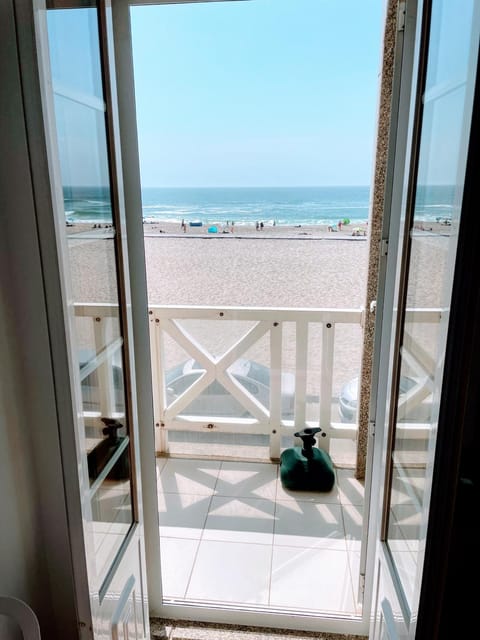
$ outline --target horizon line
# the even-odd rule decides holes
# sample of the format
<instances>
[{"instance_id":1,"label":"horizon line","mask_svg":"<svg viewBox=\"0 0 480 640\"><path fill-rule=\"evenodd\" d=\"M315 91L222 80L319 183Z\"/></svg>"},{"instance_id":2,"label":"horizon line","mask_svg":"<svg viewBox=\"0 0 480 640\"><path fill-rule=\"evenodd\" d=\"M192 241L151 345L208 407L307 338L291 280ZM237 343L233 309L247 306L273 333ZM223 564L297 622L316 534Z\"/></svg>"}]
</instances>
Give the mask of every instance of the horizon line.
<instances>
[{"instance_id":1,"label":"horizon line","mask_svg":"<svg viewBox=\"0 0 480 640\"><path fill-rule=\"evenodd\" d=\"M312 184L308 185L300 185L187 185L178 186L168 185L140 185L144 188L164 188L172 189L176 188L181 189L183 188L188 189L223 189L221 188L230 189L252 189L257 188L261 189L288 188L326 188L349 187L369 187L372 185L366 184L346 184L314 185Z\"/></svg>"}]
</instances>

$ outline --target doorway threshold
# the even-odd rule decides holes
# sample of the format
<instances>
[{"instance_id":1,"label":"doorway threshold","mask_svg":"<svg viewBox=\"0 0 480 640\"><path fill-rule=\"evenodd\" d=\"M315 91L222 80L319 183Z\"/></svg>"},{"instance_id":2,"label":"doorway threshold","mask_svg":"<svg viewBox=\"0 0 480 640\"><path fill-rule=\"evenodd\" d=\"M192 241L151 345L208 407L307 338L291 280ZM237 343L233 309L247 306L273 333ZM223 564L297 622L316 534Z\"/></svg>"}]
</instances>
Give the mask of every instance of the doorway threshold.
<instances>
[{"instance_id":1,"label":"doorway threshold","mask_svg":"<svg viewBox=\"0 0 480 640\"><path fill-rule=\"evenodd\" d=\"M313 640L368 640L368 636L361 636L349 634L324 633L264 628L239 625L229 625L159 618L150 618L151 640Z\"/></svg>"}]
</instances>

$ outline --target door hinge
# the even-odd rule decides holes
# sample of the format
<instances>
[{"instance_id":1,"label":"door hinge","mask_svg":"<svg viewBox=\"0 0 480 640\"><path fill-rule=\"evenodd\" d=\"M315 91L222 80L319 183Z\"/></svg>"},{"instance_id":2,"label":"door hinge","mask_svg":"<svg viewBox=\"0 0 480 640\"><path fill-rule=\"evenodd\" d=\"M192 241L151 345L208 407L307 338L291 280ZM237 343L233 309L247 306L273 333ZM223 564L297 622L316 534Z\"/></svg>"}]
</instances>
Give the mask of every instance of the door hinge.
<instances>
[{"instance_id":1,"label":"door hinge","mask_svg":"<svg viewBox=\"0 0 480 640\"><path fill-rule=\"evenodd\" d=\"M398 6L397 15L397 31L401 32L405 30L406 5L406 2L402 1L403 2L399 2Z\"/></svg>"},{"instance_id":2,"label":"door hinge","mask_svg":"<svg viewBox=\"0 0 480 640\"><path fill-rule=\"evenodd\" d=\"M369 423L369 432L370 436L374 437L375 435L376 422L374 420L370 420Z\"/></svg>"},{"instance_id":3,"label":"door hinge","mask_svg":"<svg viewBox=\"0 0 480 640\"><path fill-rule=\"evenodd\" d=\"M388 254L388 246L389 242L388 239L382 239L380 242L380 256L387 256Z\"/></svg>"}]
</instances>

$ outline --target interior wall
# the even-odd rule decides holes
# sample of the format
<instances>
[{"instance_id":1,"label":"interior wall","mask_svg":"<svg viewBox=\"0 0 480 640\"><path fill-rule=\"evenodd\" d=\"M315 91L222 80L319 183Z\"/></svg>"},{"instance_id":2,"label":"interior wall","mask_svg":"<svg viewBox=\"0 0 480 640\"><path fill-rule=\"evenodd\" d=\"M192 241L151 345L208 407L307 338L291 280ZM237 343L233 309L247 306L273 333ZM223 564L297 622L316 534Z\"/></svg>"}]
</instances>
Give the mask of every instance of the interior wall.
<instances>
[{"instance_id":1,"label":"interior wall","mask_svg":"<svg viewBox=\"0 0 480 640\"><path fill-rule=\"evenodd\" d=\"M20 170L22 132L18 125L18 80L15 56L16 46L12 3L7 1L0 4L0 76L2 87L0 94L0 136L3 159L0 177L0 323L0 482L1 507L0 528L0 593L26 600L35 611L43 609L45 592L40 587L39 577L45 569L46 559L42 551L42 536L39 512L39 502L35 478L32 450L28 432L34 426L29 423L22 391L24 387L21 370L21 346L17 344L15 325L18 320L16 316L15 290L21 291L22 283L13 281L9 216L22 217L21 197L12 201L12 189L25 192Z\"/></svg>"},{"instance_id":2,"label":"interior wall","mask_svg":"<svg viewBox=\"0 0 480 640\"><path fill-rule=\"evenodd\" d=\"M28 603L36 612L44 608L43 593L39 578L45 568L45 559L39 542L42 538L38 507L38 499L32 461L32 453L27 432L29 427L21 394L22 382L18 367L18 355L11 329L12 318L10 311L11 307L4 293L8 287L5 278L9 272L5 264L6 251L4 234L0 234L0 360L1 364L0 381L0 497L1 510L0 523L0 594L18 597ZM7 621L0 615L0 638L7 637Z\"/></svg>"},{"instance_id":3,"label":"interior wall","mask_svg":"<svg viewBox=\"0 0 480 640\"><path fill-rule=\"evenodd\" d=\"M33 28L33 20L18 20L18 0L1 0L0 5L0 146L2 150L2 163L0 167L0 594L22 599L30 605L39 619L43 638L54 639L79 637L76 621L75 598L59 441L58 424L50 351L50 344L34 196L31 177L31 163L24 118L24 88L19 71L18 28ZM0 638L7 637L4 618Z\"/></svg>"}]
</instances>

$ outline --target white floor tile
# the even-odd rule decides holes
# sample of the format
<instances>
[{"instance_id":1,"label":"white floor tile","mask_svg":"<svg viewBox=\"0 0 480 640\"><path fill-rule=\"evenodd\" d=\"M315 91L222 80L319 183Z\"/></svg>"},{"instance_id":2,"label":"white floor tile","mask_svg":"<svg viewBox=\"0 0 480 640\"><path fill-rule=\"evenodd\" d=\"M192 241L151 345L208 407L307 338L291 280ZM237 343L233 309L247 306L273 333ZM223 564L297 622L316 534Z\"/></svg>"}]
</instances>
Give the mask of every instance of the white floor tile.
<instances>
[{"instance_id":1,"label":"white floor tile","mask_svg":"<svg viewBox=\"0 0 480 640\"><path fill-rule=\"evenodd\" d=\"M164 467L167 462L168 458L164 457L157 457L156 459L156 463L157 479L158 479Z\"/></svg>"},{"instance_id":2,"label":"white floor tile","mask_svg":"<svg viewBox=\"0 0 480 640\"><path fill-rule=\"evenodd\" d=\"M415 581L417 568L416 557L409 551L401 551L397 549L392 549L391 551L393 560L406 596L411 605L415 586Z\"/></svg>"},{"instance_id":3,"label":"white floor tile","mask_svg":"<svg viewBox=\"0 0 480 640\"><path fill-rule=\"evenodd\" d=\"M362 539L363 513L363 505L344 504L342 507L342 512L346 539L347 549L351 550L360 551Z\"/></svg>"},{"instance_id":4,"label":"white floor tile","mask_svg":"<svg viewBox=\"0 0 480 640\"><path fill-rule=\"evenodd\" d=\"M275 507L274 501L258 499L226 497L213 496L202 539L237 542L246 542L264 544L272 544L273 540L274 515Z\"/></svg>"},{"instance_id":5,"label":"white floor tile","mask_svg":"<svg viewBox=\"0 0 480 640\"><path fill-rule=\"evenodd\" d=\"M278 466L273 464L224 461L222 463L215 488L215 494L222 496L235 496L249 498L264 498L274 500L276 491L276 483Z\"/></svg>"},{"instance_id":6,"label":"white floor tile","mask_svg":"<svg viewBox=\"0 0 480 640\"><path fill-rule=\"evenodd\" d=\"M271 557L271 546L267 545L221 542L205 540L201 541L187 593L187 598L206 600L221 602L252 604L268 604Z\"/></svg>"},{"instance_id":7,"label":"white floor tile","mask_svg":"<svg viewBox=\"0 0 480 640\"><path fill-rule=\"evenodd\" d=\"M340 551L325 549L301 549L289 547L273 547L272 578L270 596L270 605L298 609L307 609L319 611L356 614L353 596L351 579L346 551Z\"/></svg>"},{"instance_id":8,"label":"white floor tile","mask_svg":"<svg viewBox=\"0 0 480 640\"><path fill-rule=\"evenodd\" d=\"M163 595L166 597L184 598L191 573L193 564L198 547L200 541L196 540L170 538L162 538L160 546Z\"/></svg>"},{"instance_id":9,"label":"white floor tile","mask_svg":"<svg viewBox=\"0 0 480 640\"><path fill-rule=\"evenodd\" d=\"M165 597L239 604L258 604L267 606L351 614L361 614L361 606L357 602L363 503L363 485L354 479L353 471L345 469L336 470L337 482L330 493L285 491L281 485L277 464L161 458L157 461L158 497L161 540L162 577ZM411 576L413 559L409 542L403 536L414 524L412 515L403 503L400 510L396 505L393 525L402 541L391 540L403 580Z\"/></svg>"},{"instance_id":10,"label":"white floor tile","mask_svg":"<svg viewBox=\"0 0 480 640\"><path fill-rule=\"evenodd\" d=\"M418 506L409 504L404 504L400 505L391 505L389 526L388 531L388 541L394 544L397 540L403 540L408 548L413 554L417 554L419 550L421 539L421 513Z\"/></svg>"},{"instance_id":11,"label":"white floor tile","mask_svg":"<svg viewBox=\"0 0 480 640\"><path fill-rule=\"evenodd\" d=\"M173 493L162 493L158 495L159 513L160 535L170 537L200 539L207 517L208 510L210 505L211 496L194 495Z\"/></svg>"},{"instance_id":12,"label":"white floor tile","mask_svg":"<svg viewBox=\"0 0 480 640\"><path fill-rule=\"evenodd\" d=\"M360 481L355 478L353 469L336 469L340 501L344 504L363 505L364 503L364 481Z\"/></svg>"},{"instance_id":13,"label":"white floor tile","mask_svg":"<svg viewBox=\"0 0 480 640\"><path fill-rule=\"evenodd\" d=\"M349 550L348 555L353 590L356 609L357 614L361 615L362 609L362 604L359 599L359 589L360 585L359 581L360 571L360 552L355 551L351 553Z\"/></svg>"},{"instance_id":14,"label":"white floor tile","mask_svg":"<svg viewBox=\"0 0 480 640\"><path fill-rule=\"evenodd\" d=\"M324 548L346 550L345 537L341 509L339 505L288 501L276 503L274 535L274 544L278 545L308 548Z\"/></svg>"},{"instance_id":15,"label":"white floor tile","mask_svg":"<svg viewBox=\"0 0 480 640\"><path fill-rule=\"evenodd\" d=\"M419 468L411 468L403 466L399 468L394 467L392 475L392 491L391 502L395 504L405 504L422 505L424 497L425 475L425 469Z\"/></svg>"},{"instance_id":16,"label":"white floor tile","mask_svg":"<svg viewBox=\"0 0 480 640\"><path fill-rule=\"evenodd\" d=\"M159 491L163 491L167 493L183 493L197 495L212 495L217 479L220 463L219 461L213 461L181 459L169 458L160 475L159 482Z\"/></svg>"}]
</instances>

